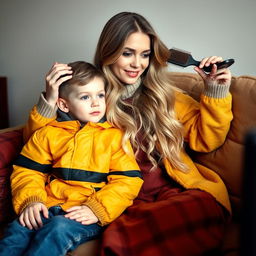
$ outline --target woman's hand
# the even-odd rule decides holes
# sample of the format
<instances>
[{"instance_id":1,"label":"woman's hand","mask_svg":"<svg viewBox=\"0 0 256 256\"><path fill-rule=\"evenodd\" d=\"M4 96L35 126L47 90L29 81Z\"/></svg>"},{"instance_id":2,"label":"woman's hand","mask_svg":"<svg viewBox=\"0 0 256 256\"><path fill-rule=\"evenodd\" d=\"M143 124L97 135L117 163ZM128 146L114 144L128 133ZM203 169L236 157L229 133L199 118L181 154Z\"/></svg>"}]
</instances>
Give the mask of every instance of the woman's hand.
<instances>
[{"instance_id":1,"label":"woman's hand","mask_svg":"<svg viewBox=\"0 0 256 256\"><path fill-rule=\"evenodd\" d=\"M42 212L44 217L47 218L48 218L48 210L46 206L42 203L38 203L33 203L27 206L22 212L19 217L19 221L22 226L26 227L31 230L34 228L35 229L37 229L43 226L42 220L40 214L41 210Z\"/></svg>"},{"instance_id":2,"label":"woman's hand","mask_svg":"<svg viewBox=\"0 0 256 256\"><path fill-rule=\"evenodd\" d=\"M76 221L79 222L84 225L88 225L96 223L99 221L97 217L90 208L84 205L80 206L76 206L72 207L67 210L68 213L65 216L65 217Z\"/></svg>"},{"instance_id":3,"label":"woman's hand","mask_svg":"<svg viewBox=\"0 0 256 256\"><path fill-rule=\"evenodd\" d=\"M45 78L46 82L46 99L48 103L54 107L56 104L58 98L59 92L59 86L64 82L72 78L72 73L71 66L70 68L67 64L57 63L58 62L54 63L49 72L47 73Z\"/></svg>"},{"instance_id":4,"label":"woman's hand","mask_svg":"<svg viewBox=\"0 0 256 256\"><path fill-rule=\"evenodd\" d=\"M199 67L195 67L194 70L201 76L205 83L205 84L210 85L218 84L230 86L231 82L231 72L226 68L217 70L217 65L215 65L215 63L223 61L222 57L214 56L210 56L212 57L205 58L202 60ZM205 66L207 66L211 65L212 63L213 65L212 69L210 73L205 73L202 68Z\"/></svg>"}]
</instances>

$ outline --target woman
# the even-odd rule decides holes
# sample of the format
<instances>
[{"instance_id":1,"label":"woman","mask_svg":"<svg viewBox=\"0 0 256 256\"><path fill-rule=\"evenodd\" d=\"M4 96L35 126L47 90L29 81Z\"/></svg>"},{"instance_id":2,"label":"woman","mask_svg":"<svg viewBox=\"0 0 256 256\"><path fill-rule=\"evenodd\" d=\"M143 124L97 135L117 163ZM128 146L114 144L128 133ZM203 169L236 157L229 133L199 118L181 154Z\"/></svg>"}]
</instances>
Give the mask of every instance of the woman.
<instances>
[{"instance_id":1,"label":"woman","mask_svg":"<svg viewBox=\"0 0 256 256\"><path fill-rule=\"evenodd\" d=\"M171 85L167 70L168 49L158 37L152 27L145 18L136 13L122 12L112 17L106 24L101 34L97 47L95 57L95 64L102 69L106 76L110 85L107 94L107 119L125 133L123 143L128 139L132 142L143 177L144 183L139 195L133 206L106 228L102 238L101 255L139 256L158 255L197 255L207 254L219 247L223 237L224 226L230 213L230 204L225 186L219 176L211 170L192 162L184 149L184 141L194 150L204 152L213 150L220 146L224 141L232 119L231 104L231 97L229 90L231 75L228 69L217 70L215 63L222 61L221 57L213 56L202 60L199 67L194 69L205 81L205 88L199 103L181 92ZM46 94L41 96L39 102L32 112L24 133L25 139L30 136L32 132L55 118L55 107L58 94L58 88L61 83L72 77L72 71L67 65L55 63L46 77ZM214 64L209 75L202 71L202 67Z\"/></svg>"}]
</instances>

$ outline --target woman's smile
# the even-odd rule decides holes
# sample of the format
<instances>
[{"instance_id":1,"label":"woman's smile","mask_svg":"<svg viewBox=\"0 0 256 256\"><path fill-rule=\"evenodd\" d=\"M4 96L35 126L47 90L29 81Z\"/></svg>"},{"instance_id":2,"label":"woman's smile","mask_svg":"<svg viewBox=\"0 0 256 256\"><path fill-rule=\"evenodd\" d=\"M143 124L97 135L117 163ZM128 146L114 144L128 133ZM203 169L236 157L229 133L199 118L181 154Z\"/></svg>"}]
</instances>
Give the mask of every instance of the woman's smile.
<instances>
[{"instance_id":1,"label":"woman's smile","mask_svg":"<svg viewBox=\"0 0 256 256\"><path fill-rule=\"evenodd\" d=\"M139 75L139 71L129 71L125 70L125 71L129 77L134 78L138 76Z\"/></svg>"}]
</instances>

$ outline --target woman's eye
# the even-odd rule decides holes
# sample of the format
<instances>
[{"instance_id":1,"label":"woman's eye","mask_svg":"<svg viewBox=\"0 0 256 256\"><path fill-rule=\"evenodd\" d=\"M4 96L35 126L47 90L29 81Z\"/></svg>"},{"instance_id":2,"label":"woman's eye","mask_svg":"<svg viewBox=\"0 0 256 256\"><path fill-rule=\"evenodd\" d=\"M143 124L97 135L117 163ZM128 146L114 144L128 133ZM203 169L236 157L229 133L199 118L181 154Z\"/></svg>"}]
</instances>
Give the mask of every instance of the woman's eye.
<instances>
[{"instance_id":1,"label":"woman's eye","mask_svg":"<svg viewBox=\"0 0 256 256\"><path fill-rule=\"evenodd\" d=\"M149 58L150 57L150 53L145 53L141 55L143 56L141 57L145 58Z\"/></svg>"},{"instance_id":2,"label":"woman's eye","mask_svg":"<svg viewBox=\"0 0 256 256\"><path fill-rule=\"evenodd\" d=\"M81 97L81 100L88 100L89 98L89 96L87 95L85 95Z\"/></svg>"},{"instance_id":3,"label":"woman's eye","mask_svg":"<svg viewBox=\"0 0 256 256\"><path fill-rule=\"evenodd\" d=\"M132 53L130 52L123 52L123 54L122 55L127 57L132 55Z\"/></svg>"}]
</instances>

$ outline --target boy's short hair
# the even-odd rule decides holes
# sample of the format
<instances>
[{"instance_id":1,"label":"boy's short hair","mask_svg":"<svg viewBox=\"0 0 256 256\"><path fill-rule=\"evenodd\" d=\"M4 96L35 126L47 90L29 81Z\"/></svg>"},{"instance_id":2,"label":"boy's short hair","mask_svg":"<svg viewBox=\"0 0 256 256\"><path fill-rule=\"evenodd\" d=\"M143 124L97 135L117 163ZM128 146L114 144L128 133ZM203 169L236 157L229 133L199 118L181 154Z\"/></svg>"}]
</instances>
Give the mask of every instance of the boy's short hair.
<instances>
[{"instance_id":1,"label":"boy's short hair","mask_svg":"<svg viewBox=\"0 0 256 256\"><path fill-rule=\"evenodd\" d=\"M73 85L83 85L87 84L96 77L102 78L105 85L107 84L107 81L105 77L103 72L90 63L83 61L75 61L77 62L68 63L68 64L72 69L73 73L72 74L72 78L62 83L59 88L59 97L63 97L68 96L69 92L68 88Z\"/></svg>"}]
</instances>

